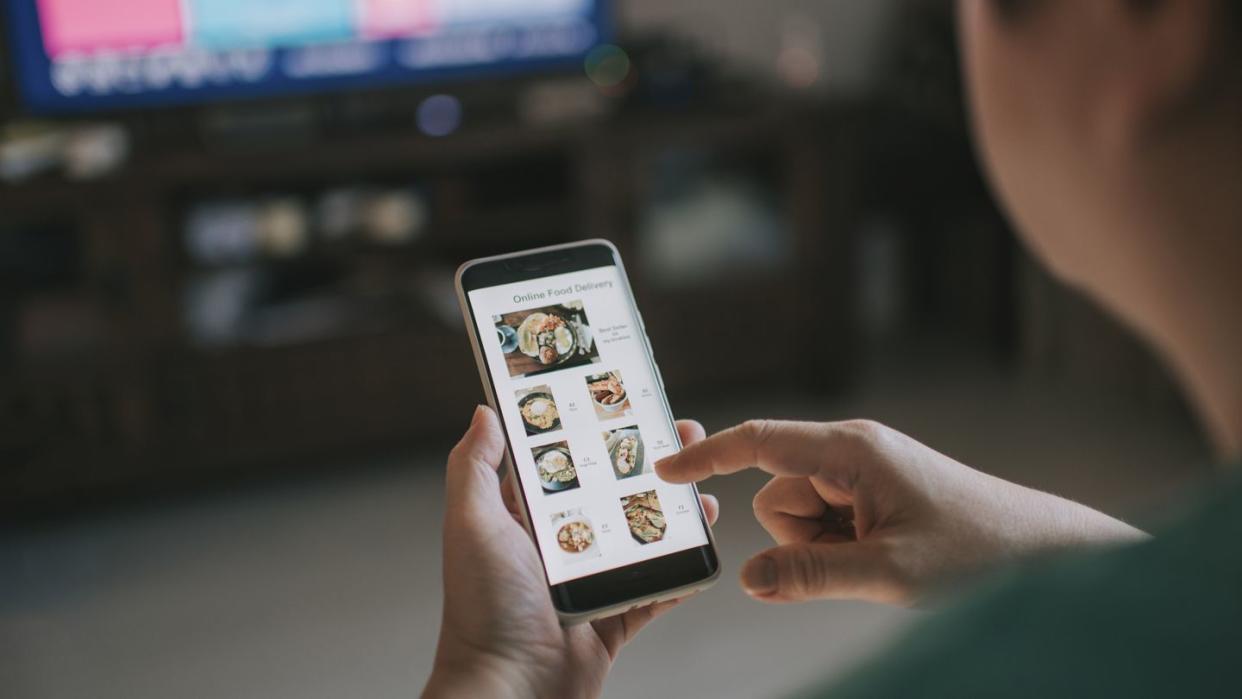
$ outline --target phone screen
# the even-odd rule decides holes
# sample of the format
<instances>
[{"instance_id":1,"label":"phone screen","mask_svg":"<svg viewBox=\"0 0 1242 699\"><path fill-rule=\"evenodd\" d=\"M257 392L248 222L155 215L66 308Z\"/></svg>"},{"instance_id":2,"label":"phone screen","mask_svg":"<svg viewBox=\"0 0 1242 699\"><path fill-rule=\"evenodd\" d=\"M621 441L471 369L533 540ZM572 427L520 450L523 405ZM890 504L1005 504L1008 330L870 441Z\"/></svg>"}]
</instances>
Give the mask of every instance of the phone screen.
<instances>
[{"instance_id":1,"label":"phone screen","mask_svg":"<svg viewBox=\"0 0 1242 699\"><path fill-rule=\"evenodd\" d=\"M476 328L527 505L534 535L552 585L707 545L709 540L694 488L665 483L654 474L654 462L677 451L680 442L621 268L611 265L467 291Z\"/></svg>"}]
</instances>

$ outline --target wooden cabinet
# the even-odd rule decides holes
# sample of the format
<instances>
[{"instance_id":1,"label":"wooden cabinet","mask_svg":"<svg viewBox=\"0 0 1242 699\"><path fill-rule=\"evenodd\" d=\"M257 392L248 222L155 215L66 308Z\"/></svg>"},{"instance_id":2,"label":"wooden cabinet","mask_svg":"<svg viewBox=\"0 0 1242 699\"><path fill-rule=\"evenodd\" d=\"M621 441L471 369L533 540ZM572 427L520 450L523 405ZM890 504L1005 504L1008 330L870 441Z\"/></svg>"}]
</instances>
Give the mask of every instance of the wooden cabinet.
<instances>
[{"instance_id":1,"label":"wooden cabinet","mask_svg":"<svg viewBox=\"0 0 1242 699\"><path fill-rule=\"evenodd\" d=\"M849 197L840 195L851 170L847 143L832 143L833 119L847 118L823 105L785 105L749 113L677 114L612 119L555 130L498 125L434 140L407 132L354 134L293 146L231 150L189 145L140 150L123 173L91 185L47 181L0 188L0 207L10 221L61 221L83 250L71 290L99 321L99 335L76 353L51 357L16 325L41 296L23 291L11 303L0 408L5 418L0 434L0 508L73 506L78 497L147 485L199 482L221 474L276 468L294 469L389 449L451 443L482 394L461 322L452 315L451 270L470 257L598 236L612 238L629 261L637 293L673 400L735 384L840 388L850 373ZM421 236L401 246L323 245L306 253L356 278L409 281L409 302L388 309L378 322L299 342L200 347L186 332L184 303L187 286L208 271L187 257L183 238L184 208L203 197L315 192L342 184L397 181L416 183L426 194L431 213ZM652 156L669 148L689 148L743 162L758 162L790 237L787 260L762 275L721 278L677 289L648 284L640 264L643 242L638 233ZM56 320L51 316L25 321L41 327Z\"/></svg>"}]
</instances>

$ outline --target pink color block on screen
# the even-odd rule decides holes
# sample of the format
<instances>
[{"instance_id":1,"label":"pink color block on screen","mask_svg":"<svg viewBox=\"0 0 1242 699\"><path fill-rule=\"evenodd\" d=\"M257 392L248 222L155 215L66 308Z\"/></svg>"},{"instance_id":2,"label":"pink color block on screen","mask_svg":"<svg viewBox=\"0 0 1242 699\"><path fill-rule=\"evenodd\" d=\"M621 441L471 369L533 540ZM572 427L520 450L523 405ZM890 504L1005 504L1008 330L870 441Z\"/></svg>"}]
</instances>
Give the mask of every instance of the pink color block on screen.
<instances>
[{"instance_id":1,"label":"pink color block on screen","mask_svg":"<svg viewBox=\"0 0 1242 699\"><path fill-rule=\"evenodd\" d=\"M362 35L368 38L388 38L426 33L435 27L436 23L432 7L433 0L359 0L360 10L360 27Z\"/></svg>"},{"instance_id":2,"label":"pink color block on screen","mask_svg":"<svg viewBox=\"0 0 1242 699\"><path fill-rule=\"evenodd\" d=\"M91 53L101 50L118 50L180 44L184 36L179 0L37 0L45 47L52 58L68 52Z\"/></svg>"}]
</instances>

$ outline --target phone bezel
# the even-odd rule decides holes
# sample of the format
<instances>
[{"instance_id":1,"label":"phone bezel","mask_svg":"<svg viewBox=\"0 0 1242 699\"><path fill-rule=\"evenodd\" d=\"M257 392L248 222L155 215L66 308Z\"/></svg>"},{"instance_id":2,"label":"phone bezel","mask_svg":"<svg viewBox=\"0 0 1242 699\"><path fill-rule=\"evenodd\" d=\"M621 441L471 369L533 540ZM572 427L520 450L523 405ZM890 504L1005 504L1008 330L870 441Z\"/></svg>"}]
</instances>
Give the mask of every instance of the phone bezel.
<instances>
[{"instance_id":1,"label":"phone bezel","mask_svg":"<svg viewBox=\"0 0 1242 699\"><path fill-rule=\"evenodd\" d=\"M541 551L536 545L555 608L563 621L573 623L606 616L633 607L681 596L710 585L720 575L720 565L713 537L700 503L698 515L709 540L706 545L553 585L548 578ZM472 290L608 266L616 266L624 286L622 290L641 326L642 322L618 250L607 240L590 240L530 250L469 261L457 271L457 291L489 404L498 411L496 383L483 354L474 312L468 293ZM517 476L511 478L528 532L534 537L523 483ZM512 438L506 428L506 467L514 474ZM644 350L654 376L660 376L643 327ZM673 414L669 407L667 395L660 380L660 398L670 419ZM681 445L674 428L674 439Z\"/></svg>"}]
</instances>

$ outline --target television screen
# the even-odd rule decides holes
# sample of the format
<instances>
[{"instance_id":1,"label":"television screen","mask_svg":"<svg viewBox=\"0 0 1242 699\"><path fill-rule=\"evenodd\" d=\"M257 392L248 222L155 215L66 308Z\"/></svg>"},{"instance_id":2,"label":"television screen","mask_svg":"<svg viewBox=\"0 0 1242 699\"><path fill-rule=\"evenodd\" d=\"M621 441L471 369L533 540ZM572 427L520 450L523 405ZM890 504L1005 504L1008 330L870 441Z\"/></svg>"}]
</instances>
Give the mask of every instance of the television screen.
<instances>
[{"instance_id":1,"label":"television screen","mask_svg":"<svg viewBox=\"0 0 1242 699\"><path fill-rule=\"evenodd\" d=\"M407 81L477 77L563 65L580 58L608 37L606 0L8 0L16 76L23 104L32 112L45 113L122 109L130 107L383 85Z\"/></svg>"}]
</instances>

